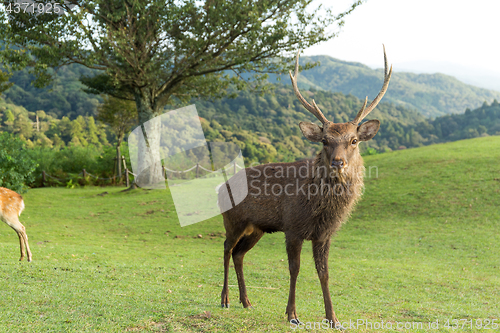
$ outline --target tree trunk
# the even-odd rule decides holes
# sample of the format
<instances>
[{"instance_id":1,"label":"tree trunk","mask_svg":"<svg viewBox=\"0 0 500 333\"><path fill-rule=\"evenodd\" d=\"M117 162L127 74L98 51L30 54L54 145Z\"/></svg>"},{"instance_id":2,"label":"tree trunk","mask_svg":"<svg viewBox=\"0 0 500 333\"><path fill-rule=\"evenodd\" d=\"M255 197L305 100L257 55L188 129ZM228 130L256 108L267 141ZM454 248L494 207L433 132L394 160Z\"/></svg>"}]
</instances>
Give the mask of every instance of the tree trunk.
<instances>
[{"instance_id":1,"label":"tree trunk","mask_svg":"<svg viewBox=\"0 0 500 333\"><path fill-rule=\"evenodd\" d=\"M160 151L161 125L160 116L164 105L158 105L156 100L152 98L151 92L147 89L136 92L135 97L137 107L139 123L142 129L143 139L139 140L138 147L138 170L133 170L137 175L135 182L138 186L145 188L165 188L165 179L162 173L162 169Z\"/></svg>"}]
</instances>

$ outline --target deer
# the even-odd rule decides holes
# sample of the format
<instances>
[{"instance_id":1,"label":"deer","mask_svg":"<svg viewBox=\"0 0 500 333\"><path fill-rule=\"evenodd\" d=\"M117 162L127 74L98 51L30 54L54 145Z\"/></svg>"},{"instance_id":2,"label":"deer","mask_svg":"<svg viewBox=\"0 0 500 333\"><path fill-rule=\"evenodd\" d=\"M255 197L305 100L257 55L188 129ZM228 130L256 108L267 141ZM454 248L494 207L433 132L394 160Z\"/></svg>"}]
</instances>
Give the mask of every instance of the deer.
<instances>
[{"instance_id":1,"label":"deer","mask_svg":"<svg viewBox=\"0 0 500 333\"><path fill-rule=\"evenodd\" d=\"M32 254L29 247L25 226L19 221L20 214L25 208L24 202L22 196L11 190L6 188L0 187L0 219L13 229L15 230L19 238L20 246L20 251L21 255L20 260L21 262L27 254L27 261L31 262L32 258Z\"/></svg>"},{"instance_id":2,"label":"deer","mask_svg":"<svg viewBox=\"0 0 500 333\"><path fill-rule=\"evenodd\" d=\"M227 237L224 242L224 280L221 295L221 306L229 309L228 284L229 264L232 257L239 287L239 299L245 309L252 307L247 295L243 269L243 260L246 253L253 248L265 233L284 232L290 277L288 302L285 313L290 324L300 325L296 310L295 297L296 283L300 267L300 256L304 240L312 241L313 256L323 295L326 318L332 326L343 329L333 309L329 288L328 258L332 235L337 232L343 223L347 220L363 191L364 164L359 149L360 142L371 140L377 133L380 127L380 121L375 119L359 124L377 105L387 90L392 73L392 66L388 69L387 57L383 46L385 68L382 88L374 100L367 107L368 97L352 122L338 123L327 120L313 98L311 105L302 95L297 85L300 49L296 57L294 75L289 71L294 93L303 106L321 122L322 126L309 122L300 122L299 127L306 139L312 142L321 142L324 146L313 159L286 163L269 163L246 168L245 173L239 172L235 175L220 188L218 196ZM244 186L249 183L247 196L238 204L222 210L221 202L233 195L237 184Z\"/></svg>"}]
</instances>

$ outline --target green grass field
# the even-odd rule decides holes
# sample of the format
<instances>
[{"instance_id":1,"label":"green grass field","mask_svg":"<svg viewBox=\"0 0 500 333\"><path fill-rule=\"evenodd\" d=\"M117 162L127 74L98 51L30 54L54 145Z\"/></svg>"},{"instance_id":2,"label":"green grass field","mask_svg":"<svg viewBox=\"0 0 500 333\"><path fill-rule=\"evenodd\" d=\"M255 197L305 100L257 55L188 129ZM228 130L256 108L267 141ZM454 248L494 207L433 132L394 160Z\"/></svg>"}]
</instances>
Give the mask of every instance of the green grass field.
<instances>
[{"instance_id":1,"label":"green grass field","mask_svg":"<svg viewBox=\"0 0 500 333\"><path fill-rule=\"evenodd\" d=\"M25 196L26 209L20 218L27 228L34 262L19 262L18 239L14 231L5 225L0 228L0 332L130 332L148 331L183 332L292 332L285 315L289 277L283 233L266 235L245 258L245 270L249 297L255 308L247 311L239 305L234 269L230 271L230 309L220 309L220 295L223 276L222 255L224 236L221 216L180 228L168 190L119 192L122 188L93 188L79 189L48 188L30 190ZM366 191L356 210L334 239L330 253L330 286L335 310L340 321L401 322L438 322L440 329L399 329L406 332L486 331L475 327L479 319L500 320L500 208L500 137L488 137L365 157L365 163L372 176L366 180ZM297 311L302 322L319 322L324 314L321 290L314 266L310 242L305 242L297 290ZM444 328L445 320L463 319L458 330ZM362 326L352 332L396 331Z\"/></svg>"}]
</instances>

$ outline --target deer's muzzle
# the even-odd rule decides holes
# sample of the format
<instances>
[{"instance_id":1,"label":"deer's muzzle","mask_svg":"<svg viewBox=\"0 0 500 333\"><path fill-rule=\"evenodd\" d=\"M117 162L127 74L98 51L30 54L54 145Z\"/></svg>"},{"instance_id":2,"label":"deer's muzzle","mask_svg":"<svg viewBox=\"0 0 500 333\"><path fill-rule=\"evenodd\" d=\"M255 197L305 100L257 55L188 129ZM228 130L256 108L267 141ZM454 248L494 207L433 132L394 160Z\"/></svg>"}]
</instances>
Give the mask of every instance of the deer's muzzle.
<instances>
[{"instance_id":1,"label":"deer's muzzle","mask_svg":"<svg viewBox=\"0 0 500 333\"><path fill-rule=\"evenodd\" d=\"M345 168L347 165L347 163L342 159L336 159L332 161L331 166L331 167L339 173L342 173Z\"/></svg>"}]
</instances>

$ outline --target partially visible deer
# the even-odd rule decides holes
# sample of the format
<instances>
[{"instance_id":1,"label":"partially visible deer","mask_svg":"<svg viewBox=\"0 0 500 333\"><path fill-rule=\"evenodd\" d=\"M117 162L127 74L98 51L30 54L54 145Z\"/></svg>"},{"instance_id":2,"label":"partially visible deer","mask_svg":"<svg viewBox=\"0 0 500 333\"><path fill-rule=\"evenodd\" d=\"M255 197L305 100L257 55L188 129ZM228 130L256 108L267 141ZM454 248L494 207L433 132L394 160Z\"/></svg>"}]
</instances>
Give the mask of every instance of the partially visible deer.
<instances>
[{"instance_id":1,"label":"partially visible deer","mask_svg":"<svg viewBox=\"0 0 500 333\"><path fill-rule=\"evenodd\" d=\"M27 234L24 226L19 222L19 217L25 206L21 195L13 191L6 188L0 187L0 219L16 231L18 235L20 244L20 250L21 254L20 261L26 256L29 263L32 259L32 255L29 247Z\"/></svg>"},{"instance_id":2,"label":"partially visible deer","mask_svg":"<svg viewBox=\"0 0 500 333\"><path fill-rule=\"evenodd\" d=\"M240 203L222 214L226 231L226 239L224 243L224 281L221 297L221 307L229 307L228 288L228 276L230 257L232 256L239 286L239 299L245 308L252 307L247 295L243 271L243 259L245 254L257 243L264 233L280 231L285 233L290 275L290 287L287 309L288 321L293 324L299 324L295 303L295 288L300 265L300 254L304 240L312 240L313 254L323 294L326 316L332 326L341 327L333 309L329 289L328 260L331 237L347 219L355 204L361 195L363 184L364 168L358 145L360 141L367 141L373 138L380 128L380 121L372 120L358 125L377 105L384 95L388 87L392 72L392 65L389 71L384 47L385 74L382 89L368 107L366 100L353 121L345 123L334 123L326 119L314 100L309 104L300 93L297 84L299 53L296 59L294 75L290 72L293 89L303 106L321 121L323 127L307 122L300 122L299 126L304 136L310 141L323 143L323 148L314 159L288 163L274 163L247 168L245 173L240 172L234 176L231 184L249 184L248 196ZM224 202L224 198L230 197L235 190L228 183L219 190L219 202Z\"/></svg>"}]
</instances>

